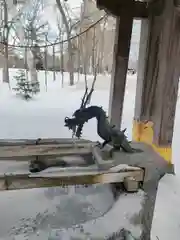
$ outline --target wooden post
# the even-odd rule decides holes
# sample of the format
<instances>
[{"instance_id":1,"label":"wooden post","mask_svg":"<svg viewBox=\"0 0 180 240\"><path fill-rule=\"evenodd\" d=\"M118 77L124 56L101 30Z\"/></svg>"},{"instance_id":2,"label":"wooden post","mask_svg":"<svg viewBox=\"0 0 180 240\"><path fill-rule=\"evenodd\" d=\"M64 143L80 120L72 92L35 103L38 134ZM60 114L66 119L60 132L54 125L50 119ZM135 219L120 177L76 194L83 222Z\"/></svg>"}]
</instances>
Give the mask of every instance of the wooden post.
<instances>
[{"instance_id":1,"label":"wooden post","mask_svg":"<svg viewBox=\"0 0 180 240\"><path fill-rule=\"evenodd\" d=\"M123 108L124 97L126 82L126 77L128 65L130 46L132 30L133 22L133 14L131 14L131 10L130 9L127 13L126 10L123 15L122 14L120 18L117 18L116 28L116 32L114 50L114 58L112 74L111 87L110 93L109 112L110 122L118 127L120 127L121 123L122 114Z\"/></svg>"},{"instance_id":2,"label":"wooden post","mask_svg":"<svg viewBox=\"0 0 180 240\"><path fill-rule=\"evenodd\" d=\"M139 120L139 118L141 114L142 101L143 83L145 76L145 71L147 60L148 53L147 50L148 45L149 29L149 19L144 19L142 20L141 21L141 30L140 37L139 50L138 67L137 76L136 95L135 99L136 105L134 115L136 120Z\"/></svg>"},{"instance_id":3,"label":"wooden post","mask_svg":"<svg viewBox=\"0 0 180 240\"><path fill-rule=\"evenodd\" d=\"M159 16L151 16L150 23L150 30L148 48L148 53L144 76L138 78L137 93L135 108L135 116L133 130L133 136L134 140L144 142L150 144L154 149L157 152L166 160L171 164L171 146L172 142L174 121L178 90L179 74L180 40L180 18L174 6L173 1L165 0L164 8L162 14ZM141 48L144 48L142 43ZM143 28L145 28L144 24Z\"/></svg>"}]
</instances>

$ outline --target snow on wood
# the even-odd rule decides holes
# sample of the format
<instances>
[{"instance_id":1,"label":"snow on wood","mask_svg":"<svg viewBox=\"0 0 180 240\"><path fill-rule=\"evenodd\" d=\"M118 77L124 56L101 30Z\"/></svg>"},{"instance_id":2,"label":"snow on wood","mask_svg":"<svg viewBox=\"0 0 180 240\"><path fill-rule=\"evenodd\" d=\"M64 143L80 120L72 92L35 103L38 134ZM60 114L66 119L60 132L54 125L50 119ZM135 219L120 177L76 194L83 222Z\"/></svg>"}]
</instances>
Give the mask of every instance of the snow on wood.
<instances>
[{"instance_id":1,"label":"snow on wood","mask_svg":"<svg viewBox=\"0 0 180 240\"><path fill-rule=\"evenodd\" d=\"M35 145L37 141L38 140L39 145L40 145L47 144L45 145L52 144L69 144L78 143L76 144L84 143L84 144L92 142L90 140L82 139L76 139L72 140L72 138L42 138L44 139L39 138L39 139L0 139L0 147L3 146L17 146L22 145L20 146L29 145Z\"/></svg>"},{"instance_id":2,"label":"snow on wood","mask_svg":"<svg viewBox=\"0 0 180 240\"><path fill-rule=\"evenodd\" d=\"M38 156L42 155L46 156L59 155L59 156L76 155L87 154L91 152L91 145L93 144L87 143L74 143L76 144L68 143L70 144L67 143L63 144L57 144L41 145L13 146L6 146L0 147L0 160L10 159L11 160L14 158L19 157ZM23 158L19 158L18 160L24 160Z\"/></svg>"},{"instance_id":3,"label":"snow on wood","mask_svg":"<svg viewBox=\"0 0 180 240\"><path fill-rule=\"evenodd\" d=\"M143 174L144 176L143 170L136 168L132 168L127 166L127 169L123 168L122 171L115 172L115 169L107 171L99 171L90 167L82 167L66 168L62 169L58 172L47 172L35 174L23 173L19 174L7 173L0 175L0 190L7 190L24 189L33 188L52 187L57 186L76 185L80 185L100 183L110 183L123 182L126 177L133 177L137 182L143 181Z\"/></svg>"}]
</instances>

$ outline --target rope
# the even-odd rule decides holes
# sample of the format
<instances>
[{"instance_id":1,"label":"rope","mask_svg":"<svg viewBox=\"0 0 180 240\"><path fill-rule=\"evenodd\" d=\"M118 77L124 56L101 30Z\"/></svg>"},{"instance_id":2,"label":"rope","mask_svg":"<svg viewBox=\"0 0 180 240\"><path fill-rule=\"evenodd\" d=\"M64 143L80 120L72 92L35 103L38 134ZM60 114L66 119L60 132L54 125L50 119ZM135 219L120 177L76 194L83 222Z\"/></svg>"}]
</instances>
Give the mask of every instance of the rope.
<instances>
[{"instance_id":1,"label":"rope","mask_svg":"<svg viewBox=\"0 0 180 240\"><path fill-rule=\"evenodd\" d=\"M92 28L95 26L105 18L107 17L107 14L104 15L104 16L99 19L99 20L92 24L85 30L81 32L80 33L73 36L65 40L49 44L39 46L37 47L41 48L49 47L61 44L70 41L68 40L72 40L82 35L87 32ZM8 44L4 42L1 42L0 40L0 44L7 45L10 47L19 48L29 48L36 47L36 45L32 46L34 45L27 46L29 45L20 45Z\"/></svg>"}]
</instances>

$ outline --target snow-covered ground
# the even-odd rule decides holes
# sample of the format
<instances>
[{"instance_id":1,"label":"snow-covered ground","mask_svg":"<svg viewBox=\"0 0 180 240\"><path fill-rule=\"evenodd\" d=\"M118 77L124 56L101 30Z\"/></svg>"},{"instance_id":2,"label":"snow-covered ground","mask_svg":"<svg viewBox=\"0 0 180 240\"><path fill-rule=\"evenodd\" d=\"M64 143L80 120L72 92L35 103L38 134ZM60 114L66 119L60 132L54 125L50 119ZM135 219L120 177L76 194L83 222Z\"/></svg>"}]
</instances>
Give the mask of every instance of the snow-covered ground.
<instances>
[{"instance_id":1,"label":"snow-covered ground","mask_svg":"<svg viewBox=\"0 0 180 240\"><path fill-rule=\"evenodd\" d=\"M17 239L21 239L20 236L24 239L24 235L33 237L35 231L35 240L40 231L46 228L46 232L52 228L68 227L100 216L110 209L114 202L112 194L108 186L97 186L96 188L88 189L88 191L83 188L79 189L75 195L70 187L67 191L61 189L31 190L8 192L2 192L0 199L0 237L7 239L7 232L10 236L15 235ZM12 90L9 90L9 86L1 81L0 86L0 112L1 124L0 139L9 138L49 138L71 137L71 133L64 126L64 117L72 115L73 111L79 107L84 91L84 77L80 76L80 81L74 86L68 87L68 73L65 73L64 79L64 88L61 88L61 74L56 74L56 80L54 83L52 74L48 72L48 86L46 91L44 72L39 72L39 79L41 86L41 92L32 100L27 102L16 96L16 93ZM103 106L107 111L108 107L110 76L99 76L96 85L96 90L93 95L92 104L97 104ZM99 139L96 133L96 121L93 120L86 124L84 129L83 138L87 138L93 140ZM10 162L5 163L1 167L1 172L13 170L18 165ZM11 89L16 86L16 83L12 77L16 74L17 70L13 69L10 72L10 83ZM132 117L133 111L129 111L130 115L126 117L130 126ZM88 76L88 82L91 86L93 76ZM27 162L18 166L22 169L27 166ZM129 101L133 102L133 95L129 94ZM129 135L132 129L128 129ZM77 83L77 74L75 77ZM132 82L135 79L131 78Z\"/></svg>"},{"instance_id":2,"label":"snow-covered ground","mask_svg":"<svg viewBox=\"0 0 180 240\"><path fill-rule=\"evenodd\" d=\"M38 232L37 228L46 229L65 227L95 218L106 212L113 204L113 197L110 193L108 186L97 186L97 188L93 188L86 190L80 189L77 194L71 193L70 187L68 193L64 190L60 189L38 190L28 190L0 193L0 238L5 239L38 239ZM81 98L84 92L84 78L82 75L78 83L75 75L76 83L73 87L68 86L68 74L65 72L65 79L64 88L61 88L61 74L56 74L56 81L53 81L52 73L48 73L48 87L46 92L44 73L39 71L39 78L41 85L41 92L32 100L28 102L24 101L15 95L17 94L9 89L8 85L3 83L0 77L0 89L0 139L9 138L52 138L71 137L71 133L64 126L64 118L71 115L80 105ZM132 122L134 111L134 104L136 84L136 76L127 76L127 86L124 105L124 109L122 127L126 127L129 139L131 139ZM106 110L108 110L109 96L110 76L105 75L101 75L97 77L96 89L93 95L91 104L101 105ZM180 132L180 126L178 126L180 115L180 103L178 100L173 145L173 161L175 164L177 172L180 176L179 149L178 139ZM96 121L93 119L84 126L83 138L87 138L93 140L99 140L96 131ZM15 87L15 82L13 76L16 70L10 70L11 88ZM160 222L165 216L161 211L159 215L157 210L156 220ZM2 166L1 170L10 168L10 163ZM88 75L88 83L91 84L93 77ZM34 232L37 234L35 238L30 238L30 234ZM153 240L158 239L155 234ZM180 224L180 218L176 223ZM100 203L103 198L103 204ZM76 215L76 219L72 218ZM164 240L166 238L158 238ZM6 237L11 235L11 238ZM13 238L12 235L17 236Z\"/></svg>"}]
</instances>

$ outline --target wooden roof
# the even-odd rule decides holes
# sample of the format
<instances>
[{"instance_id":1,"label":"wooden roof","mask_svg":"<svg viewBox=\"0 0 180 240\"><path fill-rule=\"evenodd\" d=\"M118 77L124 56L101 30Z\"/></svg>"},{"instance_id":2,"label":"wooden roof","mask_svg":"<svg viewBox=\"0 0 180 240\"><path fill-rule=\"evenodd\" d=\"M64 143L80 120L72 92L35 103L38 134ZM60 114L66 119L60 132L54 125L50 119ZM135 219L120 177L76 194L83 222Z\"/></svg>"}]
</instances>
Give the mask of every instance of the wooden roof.
<instances>
[{"instance_id":1,"label":"wooden roof","mask_svg":"<svg viewBox=\"0 0 180 240\"><path fill-rule=\"evenodd\" d=\"M129 14L133 14L134 18L146 18L151 14L160 15L163 9L164 4L164 0L140 0L142 1L134 0L96 0L97 6L100 9L102 9L106 11L106 12L115 16L121 16L123 13L128 12ZM171 0L174 1L179 1L180 3L180 0Z\"/></svg>"}]
</instances>

